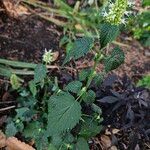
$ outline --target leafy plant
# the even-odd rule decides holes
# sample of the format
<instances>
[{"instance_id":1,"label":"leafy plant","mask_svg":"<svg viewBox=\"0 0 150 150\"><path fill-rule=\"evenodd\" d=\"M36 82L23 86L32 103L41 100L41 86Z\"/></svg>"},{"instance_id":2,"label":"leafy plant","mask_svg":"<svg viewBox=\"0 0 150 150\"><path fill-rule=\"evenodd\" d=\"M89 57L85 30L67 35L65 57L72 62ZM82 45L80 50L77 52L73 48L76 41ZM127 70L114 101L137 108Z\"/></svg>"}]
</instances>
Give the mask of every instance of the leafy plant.
<instances>
[{"instance_id":1,"label":"leafy plant","mask_svg":"<svg viewBox=\"0 0 150 150\"><path fill-rule=\"evenodd\" d=\"M87 150L89 149L88 144L88 140L92 137L97 135L101 130L101 124L102 120L101 113L101 109L95 102L96 98L96 94L94 90L92 90L92 84L97 76L103 77L109 72L115 69L121 65L124 61L124 54L122 50L118 47L114 48L110 53L106 53L106 49L111 42L116 39L116 38L119 33L119 24L113 24L107 20L104 19L102 24L98 27L100 38L87 36L80 38L76 39L71 45L64 61L63 65L65 65L71 61L75 61L83 57L92 51L94 54L93 59L94 63L93 67L88 70L84 70L75 76L75 79L67 80L61 84L61 72L58 77L51 75L49 77L48 71L45 63L34 66L34 78L29 83L28 87L21 87L17 86L17 91L20 96L18 98L18 107L16 110L16 115L9 119L7 123L11 122L11 124L6 126L6 132L10 134L7 135L15 135L20 132L28 140L33 138L35 142L35 146L38 150L51 149L56 149L63 150L70 149L77 150L75 149ZM99 63L102 63L104 67L101 73L97 74L97 67ZM13 132L11 133L10 129L10 125L13 126ZM66 9L70 10L70 8L65 5ZM95 43L99 46L94 47ZM15 85L17 83L15 77ZM51 56L47 58L52 59ZM46 59L47 62L50 61ZM60 3L63 5L63 2Z\"/></svg>"},{"instance_id":2,"label":"leafy plant","mask_svg":"<svg viewBox=\"0 0 150 150\"><path fill-rule=\"evenodd\" d=\"M142 7L140 11L139 9L138 15L135 17L133 18L136 18L131 20L131 26L130 24L129 28L132 29L133 34L135 38L139 40L144 46L150 46L150 33L149 35L150 29L150 20L149 22L150 18L149 20L150 13L148 9L148 8L150 5L150 4L147 0L143 0L142 3L143 3L143 7Z\"/></svg>"},{"instance_id":3,"label":"leafy plant","mask_svg":"<svg viewBox=\"0 0 150 150\"><path fill-rule=\"evenodd\" d=\"M150 88L150 75L148 75L144 76L141 80L138 81L137 86L143 86L149 88Z\"/></svg>"},{"instance_id":4,"label":"leafy plant","mask_svg":"<svg viewBox=\"0 0 150 150\"><path fill-rule=\"evenodd\" d=\"M98 106L102 107L103 109L101 110L108 110L103 113L104 119L104 124L106 124L106 126L111 124L114 128L118 128L121 130L125 131L131 137L132 137L129 141L129 143L127 149L133 148L138 144L140 145L141 142L149 141L150 140L149 131L150 126L149 122L150 106L150 100L149 102L150 95L150 90L143 87L139 87L135 86L127 76L125 76L121 78L115 75L110 75L103 81L102 85L101 85L97 88L95 90L97 94L97 100ZM118 140L118 143L120 142L118 136L117 138L114 134L113 136ZM120 149L121 147L122 146L118 147ZM142 139L140 138L143 137Z\"/></svg>"}]
</instances>

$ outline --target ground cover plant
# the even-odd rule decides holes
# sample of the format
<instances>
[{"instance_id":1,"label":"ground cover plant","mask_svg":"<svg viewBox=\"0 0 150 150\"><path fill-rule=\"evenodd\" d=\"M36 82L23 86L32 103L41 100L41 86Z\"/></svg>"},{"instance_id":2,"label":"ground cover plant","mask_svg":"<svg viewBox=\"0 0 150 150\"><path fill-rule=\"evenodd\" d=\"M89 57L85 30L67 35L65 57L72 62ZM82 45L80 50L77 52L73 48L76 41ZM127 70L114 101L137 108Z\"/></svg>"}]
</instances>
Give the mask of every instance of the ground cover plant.
<instances>
[{"instance_id":1,"label":"ground cover plant","mask_svg":"<svg viewBox=\"0 0 150 150\"><path fill-rule=\"evenodd\" d=\"M130 137L126 141L120 142L118 137L114 135L113 131L109 131L109 133L112 137L112 143L106 148L111 149L114 144L119 143L118 149L134 149L140 145L142 149L146 148L141 143L148 143L149 139L149 113L150 107L149 98L150 94L149 91L147 81L149 81L149 75L142 80L135 86L126 76L122 79L115 75L108 76L108 74L119 67L124 61L125 57L124 53L119 46L111 48L108 46L117 38L120 33L120 30L125 22L127 10L129 5L128 1L116 0L115 2L111 3L104 7L106 9L99 10L101 18L100 22L93 26L96 30L98 36L93 36L93 34L86 34L81 37L71 39L67 45L66 50L65 57L61 66L55 66L51 64L55 61L55 53L51 50L45 49L41 62L37 64L33 63L27 63L16 61L12 61L4 59L0 59L0 75L10 79L11 86L9 90L17 99L13 108L14 108L5 122L5 126L3 130L8 137L16 136L19 139L29 143L38 150L85 150L92 149L94 140L91 140L102 132L104 132L106 127L111 125L115 128L119 128L122 133L125 129L128 133L131 129ZM92 67L78 70L76 67L75 62L81 59L85 59L89 54L94 63ZM97 72L97 68L100 63L102 66L101 72ZM95 149L100 149L100 145L96 142ZM63 9L69 7L62 2ZM141 86L146 86L148 88L140 87Z\"/></svg>"},{"instance_id":2,"label":"ground cover plant","mask_svg":"<svg viewBox=\"0 0 150 150\"><path fill-rule=\"evenodd\" d=\"M146 1L148 0L144 0L140 3L142 3L142 7L141 10L136 10L138 11L136 17L134 21L132 19L131 24L132 24L129 28L132 30L134 37L135 38L139 40L140 40L140 41L143 45L148 47L150 42L150 38L149 34L150 30L149 28L150 24L149 19L150 14L149 13L150 2Z\"/></svg>"}]
</instances>

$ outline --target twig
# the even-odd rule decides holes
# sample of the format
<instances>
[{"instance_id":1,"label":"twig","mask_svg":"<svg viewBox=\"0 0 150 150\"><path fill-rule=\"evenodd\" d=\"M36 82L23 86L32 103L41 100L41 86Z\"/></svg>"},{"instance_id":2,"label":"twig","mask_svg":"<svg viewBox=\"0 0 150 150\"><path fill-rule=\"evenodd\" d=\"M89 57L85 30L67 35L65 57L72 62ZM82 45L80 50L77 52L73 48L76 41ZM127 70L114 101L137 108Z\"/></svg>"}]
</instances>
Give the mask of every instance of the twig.
<instances>
[{"instance_id":1,"label":"twig","mask_svg":"<svg viewBox=\"0 0 150 150\"><path fill-rule=\"evenodd\" d=\"M112 42L112 43L120 46L125 47L131 48L132 47L126 44L115 41Z\"/></svg>"},{"instance_id":2,"label":"twig","mask_svg":"<svg viewBox=\"0 0 150 150\"><path fill-rule=\"evenodd\" d=\"M7 104L14 103L18 103L15 101L1 101L0 104Z\"/></svg>"},{"instance_id":3,"label":"twig","mask_svg":"<svg viewBox=\"0 0 150 150\"><path fill-rule=\"evenodd\" d=\"M4 108L0 109L0 112L4 111L15 108L17 106L11 106Z\"/></svg>"}]
</instances>

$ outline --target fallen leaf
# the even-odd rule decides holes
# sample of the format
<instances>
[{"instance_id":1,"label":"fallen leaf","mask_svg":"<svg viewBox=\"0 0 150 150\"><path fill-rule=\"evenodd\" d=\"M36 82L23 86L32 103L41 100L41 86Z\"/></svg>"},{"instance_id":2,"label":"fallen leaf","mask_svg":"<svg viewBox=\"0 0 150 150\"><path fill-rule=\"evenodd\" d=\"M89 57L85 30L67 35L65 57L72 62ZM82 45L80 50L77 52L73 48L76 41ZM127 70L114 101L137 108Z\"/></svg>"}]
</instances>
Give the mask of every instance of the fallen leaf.
<instances>
[{"instance_id":1,"label":"fallen leaf","mask_svg":"<svg viewBox=\"0 0 150 150\"><path fill-rule=\"evenodd\" d=\"M10 137L6 140L6 144L7 148L6 150L35 150L35 149L27 144L25 144L25 143L18 140L18 139L14 137Z\"/></svg>"},{"instance_id":2,"label":"fallen leaf","mask_svg":"<svg viewBox=\"0 0 150 150\"><path fill-rule=\"evenodd\" d=\"M118 150L116 146L112 146L109 150Z\"/></svg>"},{"instance_id":3,"label":"fallen leaf","mask_svg":"<svg viewBox=\"0 0 150 150\"><path fill-rule=\"evenodd\" d=\"M112 133L114 134L118 134L120 130L115 128L116 129L112 129ZM111 135L111 132L107 129L106 128L105 134L107 135Z\"/></svg>"},{"instance_id":4,"label":"fallen leaf","mask_svg":"<svg viewBox=\"0 0 150 150\"><path fill-rule=\"evenodd\" d=\"M0 129L0 149L6 146L6 137L2 131Z\"/></svg>"},{"instance_id":5,"label":"fallen leaf","mask_svg":"<svg viewBox=\"0 0 150 150\"><path fill-rule=\"evenodd\" d=\"M110 136L102 135L100 139L101 139L101 143L105 149L107 149L111 147L111 139L108 137Z\"/></svg>"},{"instance_id":6,"label":"fallen leaf","mask_svg":"<svg viewBox=\"0 0 150 150\"><path fill-rule=\"evenodd\" d=\"M53 54L53 58L52 61L56 61L58 59L59 53L58 51L51 53Z\"/></svg>"},{"instance_id":7,"label":"fallen leaf","mask_svg":"<svg viewBox=\"0 0 150 150\"><path fill-rule=\"evenodd\" d=\"M30 14L27 8L20 4L16 4L14 1L10 0L2 0L4 7L6 10L6 11L8 14L10 16L17 19L17 18L21 16L28 15Z\"/></svg>"}]
</instances>

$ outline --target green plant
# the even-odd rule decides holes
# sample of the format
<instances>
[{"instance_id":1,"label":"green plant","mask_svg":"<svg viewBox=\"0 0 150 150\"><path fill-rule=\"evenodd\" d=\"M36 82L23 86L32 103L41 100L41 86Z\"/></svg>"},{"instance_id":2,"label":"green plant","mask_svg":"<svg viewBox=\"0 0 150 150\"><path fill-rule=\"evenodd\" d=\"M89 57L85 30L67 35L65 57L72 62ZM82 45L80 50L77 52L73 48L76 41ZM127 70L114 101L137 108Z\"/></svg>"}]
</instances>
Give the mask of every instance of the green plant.
<instances>
[{"instance_id":1,"label":"green plant","mask_svg":"<svg viewBox=\"0 0 150 150\"><path fill-rule=\"evenodd\" d=\"M138 81L137 86L143 86L149 88L150 88L150 75L148 75L144 76L141 80Z\"/></svg>"},{"instance_id":2,"label":"green plant","mask_svg":"<svg viewBox=\"0 0 150 150\"><path fill-rule=\"evenodd\" d=\"M150 46L150 33L149 35L150 29L150 20L149 18L150 14L149 10L150 2L145 0L143 0L143 7L142 7L140 11L139 9L138 15L136 17L135 16L133 20L131 17L131 25L128 27L132 30L134 38L138 39L144 46Z\"/></svg>"},{"instance_id":3,"label":"green plant","mask_svg":"<svg viewBox=\"0 0 150 150\"><path fill-rule=\"evenodd\" d=\"M94 53L93 59L94 63L93 67L88 70L83 70L76 75L75 78L70 81L62 82L60 78L61 74L57 77L48 74L48 71L46 65L53 58L49 55L51 57L46 57L46 64L45 63L34 66L34 78L29 83L27 87L21 87L19 82L19 78L14 75L12 77L12 85L15 90L16 88L19 95L18 99L18 108L14 111L16 111L16 115L9 118L7 123L6 130L6 134L9 136L13 136L20 132L27 140L34 139L35 143L35 147L39 150L48 150L46 149L55 150L55 149L62 150L70 149L77 150L89 150L88 140L92 137L97 135L101 130L101 124L102 120L100 107L96 105L95 101L96 97L96 93L94 91L91 86L93 82L97 82L101 79L103 79L106 74L120 66L124 61L124 54L122 50L118 47L113 48L110 53L106 53L106 50L109 44L114 40L115 40L119 33L119 26L120 22L115 24L108 20L104 18L98 29L99 31L100 38L95 37L95 38L87 36L85 37L79 38L72 43L71 44L69 49L67 52L65 60L63 65L65 65L72 60L76 61L79 58L83 57L91 51ZM100 63L102 63L104 67L101 73L96 73L97 65ZM94 44L98 44L97 48Z\"/></svg>"}]
</instances>

